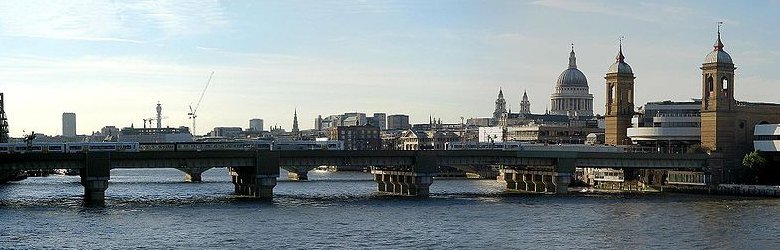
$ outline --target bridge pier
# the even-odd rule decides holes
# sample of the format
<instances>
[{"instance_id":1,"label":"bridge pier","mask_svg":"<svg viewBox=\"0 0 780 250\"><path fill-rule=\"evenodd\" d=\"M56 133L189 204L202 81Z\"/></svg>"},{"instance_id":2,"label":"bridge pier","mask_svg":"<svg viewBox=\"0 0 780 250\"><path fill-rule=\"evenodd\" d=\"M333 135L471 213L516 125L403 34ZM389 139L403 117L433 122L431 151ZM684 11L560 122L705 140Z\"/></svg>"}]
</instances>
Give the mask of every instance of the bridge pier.
<instances>
[{"instance_id":1,"label":"bridge pier","mask_svg":"<svg viewBox=\"0 0 780 250\"><path fill-rule=\"evenodd\" d=\"M181 168L177 168L185 173L184 180L184 181L189 183L194 182L201 182L202 180L202 173L210 169L210 167L185 167Z\"/></svg>"},{"instance_id":2,"label":"bridge pier","mask_svg":"<svg viewBox=\"0 0 780 250\"><path fill-rule=\"evenodd\" d=\"M298 181L304 181L308 180L308 172L315 168L315 166L286 166L282 167L284 169L288 172L287 176L289 180Z\"/></svg>"},{"instance_id":3,"label":"bridge pier","mask_svg":"<svg viewBox=\"0 0 780 250\"><path fill-rule=\"evenodd\" d=\"M88 204L103 204L105 200L105 192L108 187L108 181L110 178L110 169L111 161L109 152L96 152L87 154L84 168L80 170L81 184L84 188L84 201Z\"/></svg>"},{"instance_id":4,"label":"bridge pier","mask_svg":"<svg viewBox=\"0 0 780 250\"><path fill-rule=\"evenodd\" d=\"M432 183L432 179L435 174L426 174L403 171L374 170L371 174L374 174L374 180L377 182L378 190L381 193L408 196L427 197L430 193L429 188Z\"/></svg>"},{"instance_id":5,"label":"bridge pier","mask_svg":"<svg viewBox=\"0 0 780 250\"><path fill-rule=\"evenodd\" d=\"M534 193L562 194L568 192L568 186L570 182L571 174L567 173L563 173L544 171L519 170L513 169L501 169L502 174L507 184L506 185L507 190Z\"/></svg>"},{"instance_id":6,"label":"bridge pier","mask_svg":"<svg viewBox=\"0 0 780 250\"><path fill-rule=\"evenodd\" d=\"M537 193L543 193L543 188L541 180L541 175L540 175L536 173L532 173L530 174L533 185L533 190L528 190Z\"/></svg>"},{"instance_id":7,"label":"bridge pier","mask_svg":"<svg viewBox=\"0 0 780 250\"><path fill-rule=\"evenodd\" d=\"M234 191L237 195L248 196L263 199L269 199L273 198L273 189L277 183L276 177L279 177L279 152L257 151L255 166L249 167L231 167L229 170L234 187Z\"/></svg>"},{"instance_id":8,"label":"bridge pier","mask_svg":"<svg viewBox=\"0 0 780 250\"><path fill-rule=\"evenodd\" d=\"M532 181L532 176L527 174L522 173L518 175L520 175L523 183L523 185L517 187L517 190L524 190L526 191L533 190L533 185L534 185Z\"/></svg>"},{"instance_id":9,"label":"bridge pier","mask_svg":"<svg viewBox=\"0 0 780 250\"><path fill-rule=\"evenodd\" d=\"M555 193L555 185L554 180L555 182L553 175L541 175L544 188L544 193Z\"/></svg>"},{"instance_id":10,"label":"bridge pier","mask_svg":"<svg viewBox=\"0 0 780 250\"><path fill-rule=\"evenodd\" d=\"M412 165L407 167L402 170L382 168L375 168L371 171L377 184L379 193L408 196L427 197L430 195L430 189L433 179L438 173L438 167L437 158L434 152L417 151L413 159Z\"/></svg>"},{"instance_id":11,"label":"bridge pier","mask_svg":"<svg viewBox=\"0 0 780 250\"><path fill-rule=\"evenodd\" d=\"M568 187L571 182L572 175L569 173L555 173L558 174L553 176L554 180L554 184L555 186L554 191L557 195L558 194L568 193Z\"/></svg>"},{"instance_id":12,"label":"bridge pier","mask_svg":"<svg viewBox=\"0 0 780 250\"><path fill-rule=\"evenodd\" d=\"M516 173L513 172L509 173L505 173L500 176L503 176L503 180L506 184L506 189L516 189L518 184L517 181L517 177Z\"/></svg>"},{"instance_id":13,"label":"bridge pier","mask_svg":"<svg viewBox=\"0 0 780 250\"><path fill-rule=\"evenodd\" d=\"M308 171L301 171L299 172L288 172L288 179L291 180L304 181L308 180Z\"/></svg>"},{"instance_id":14,"label":"bridge pier","mask_svg":"<svg viewBox=\"0 0 780 250\"><path fill-rule=\"evenodd\" d=\"M230 172L234 186L234 191L236 195L249 196L259 198L264 198L271 199L273 196L273 189L277 183L276 179L279 175L268 175L258 174L253 168L233 168Z\"/></svg>"}]
</instances>

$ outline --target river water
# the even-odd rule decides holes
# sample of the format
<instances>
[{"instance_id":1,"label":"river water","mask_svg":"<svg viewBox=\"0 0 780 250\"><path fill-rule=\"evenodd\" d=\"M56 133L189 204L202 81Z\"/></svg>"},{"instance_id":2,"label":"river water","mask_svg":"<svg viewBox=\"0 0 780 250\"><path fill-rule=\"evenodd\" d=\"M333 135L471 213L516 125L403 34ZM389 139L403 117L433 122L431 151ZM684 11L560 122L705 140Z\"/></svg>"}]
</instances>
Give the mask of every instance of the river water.
<instances>
[{"instance_id":1,"label":"river water","mask_svg":"<svg viewBox=\"0 0 780 250\"><path fill-rule=\"evenodd\" d=\"M81 201L83 190L77 176L54 176L35 178L0 186L0 249L112 249L116 248L161 249L179 248L236 249L314 249L318 248L385 249L411 248L420 249L579 248L634 249L639 248L662 249L780 249L780 199L671 194L533 195L504 194L501 184L493 180L434 180L429 198L380 197L370 174L350 172L310 172L308 182L290 182L280 178L273 201L256 201L232 195L233 186L225 168L205 171L202 183L183 183L183 173L173 169L112 170L105 207L84 207Z\"/></svg>"}]
</instances>

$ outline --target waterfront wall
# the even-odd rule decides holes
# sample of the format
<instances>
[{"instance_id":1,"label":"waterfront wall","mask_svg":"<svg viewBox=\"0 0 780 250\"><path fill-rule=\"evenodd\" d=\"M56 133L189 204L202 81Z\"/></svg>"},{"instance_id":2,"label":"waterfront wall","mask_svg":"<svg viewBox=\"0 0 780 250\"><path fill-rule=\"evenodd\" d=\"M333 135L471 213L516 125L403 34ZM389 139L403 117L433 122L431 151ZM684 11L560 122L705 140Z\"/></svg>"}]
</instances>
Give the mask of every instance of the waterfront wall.
<instances>
[{"instance_id":1,"label":"waterfront wall","mask_svg":"<svg viewBox=\"0 0 780 250\"><path fill-rule=\"evenodd\" d=\"M717 186L716 192L719 194L733 195L752 196L765 196L780 197L780 186L753 185L729 184L721 184Z\"/></svg>"}]
</instances>

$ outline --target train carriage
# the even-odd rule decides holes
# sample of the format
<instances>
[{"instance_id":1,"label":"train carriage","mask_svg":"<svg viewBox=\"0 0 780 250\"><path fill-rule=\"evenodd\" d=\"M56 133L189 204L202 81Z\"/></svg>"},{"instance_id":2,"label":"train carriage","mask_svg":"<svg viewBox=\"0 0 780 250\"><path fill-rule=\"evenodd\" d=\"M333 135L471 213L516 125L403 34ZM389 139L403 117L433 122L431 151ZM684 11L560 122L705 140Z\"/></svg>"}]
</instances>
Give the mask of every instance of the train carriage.
<instances>
[{"instance_id":1,"label":"train carriage","mask_svg":"<svg viewBox=\"0 0 780 250\"><path fill-rule=\"evenodd\" d=\"M32 152L39 153L60 152L65 152L65 144L61 143L37 143L30 145L23 143L2 143L0 146L0 153L19 153Z\"/></svg>"},{"instance_id":2,"label":"train carriage","mask_svg":"<svg viewBox=\"0 0 780 250\"><path fill-rule=\"evenodd\" d=\"M139 152L139 143L133 142L84 142L80 143L66 143L66 152L70 153L87 152Z\"/></svg>"}]
</instances>

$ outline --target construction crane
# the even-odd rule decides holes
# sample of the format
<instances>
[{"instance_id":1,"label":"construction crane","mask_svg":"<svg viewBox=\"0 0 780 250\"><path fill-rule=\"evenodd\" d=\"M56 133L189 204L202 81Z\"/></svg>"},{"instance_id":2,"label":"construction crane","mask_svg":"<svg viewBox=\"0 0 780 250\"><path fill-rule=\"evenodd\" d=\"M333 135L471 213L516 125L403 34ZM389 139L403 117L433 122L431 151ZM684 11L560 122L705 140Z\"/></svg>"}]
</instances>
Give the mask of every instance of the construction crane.
<instances>
[{"instance_id":1,"label":"construction crane","mask_svg":"<svg viewBox=\"0 0 780 250\"><path fill-rule=\"evenodd\" d=\"M196 122L197 112L205 93L211 81L214 74L214 72L212 71L202 92L201 93L199 98L194 109L193 108L191 104L189 106L190 111L188 114L190 120L191 118L192 122L192 134L194 135L197 133L195 132Z\"/></svg>"},{"instance_id":2,"label":"construction crane","mask_svg":"<svg viewBox=\"0 0 780 250\"><path fill-rule=\"evenodd\" d=\"M153 128L154 122L159 121L157 120L161 121L163 119L167 119L170 117L166 116L161 116L160 119L159 119L156 117L152 117L144 119L141 120L143 120L144 128L147 128L146 124L149 124L148 128ZM158 129L161 128L161 122L158 122Z\"/></svg>"},{"instance_id":3,"label":"construction crane","mask_svg":"<svg viewBox=\"0 0 780 250\"><path fill-rule=\"evenodd\" d=\"M157 129L161 129L162 127L162 119L166 119L170 117L166 116L162 116L162 108L160 102L158 101L156 108L156 113L157 111L156 117L146 118L148 119L143 119L143 125L145 129L146 127L147 121L149 124L149 128L152 128L152 123L157 120Z\"/></svg>"}]
</instances>

